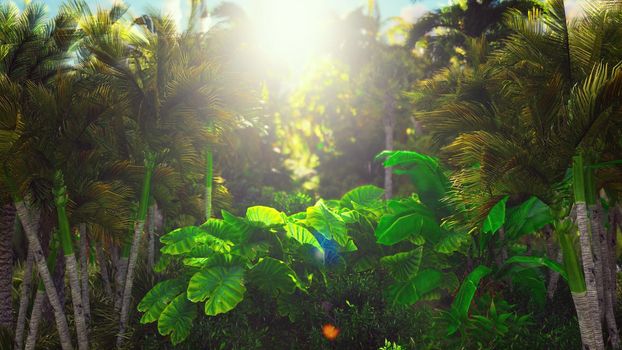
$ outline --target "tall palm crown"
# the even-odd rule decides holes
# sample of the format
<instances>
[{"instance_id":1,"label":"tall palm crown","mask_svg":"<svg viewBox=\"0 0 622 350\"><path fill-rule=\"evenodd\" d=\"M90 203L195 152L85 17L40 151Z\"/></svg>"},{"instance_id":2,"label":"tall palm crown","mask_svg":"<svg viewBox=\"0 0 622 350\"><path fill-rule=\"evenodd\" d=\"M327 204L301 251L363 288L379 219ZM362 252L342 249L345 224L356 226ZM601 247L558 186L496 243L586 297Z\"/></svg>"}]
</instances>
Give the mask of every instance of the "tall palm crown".
<instances>
[{"instance_id":1,"label":"tall palm crown","mask_svg":"<svg viewBox=\"0 0 622 350\"><path fill-rule=\"evenodd\" d=\"M535 195L548 203L555 202L555 185L563 180L572 158L577 151L591 149L595 160L600 160L620 145L606 141L619 139L621 82L622 72L617 64L622 58L618 50L607 45L602 39L605 35L620 36L620 6L607 3L596 4L587 10L591 13L583 19L568 21L562 0L552 0L547 2L544 10L534 9L526 17L515 9L506 16L506 23L512 32L501 48L486 59L485 43L475 41L472 45L472 63L465 67L456 66L440 72L438 76L424 83L422 89L429 96L420 100L418 117L440 145L447 160L459 170L452 180L467 194L461 198L476 207L479 220L501 195L509 194L521 197Z\"/></svg>"}]
</instances>

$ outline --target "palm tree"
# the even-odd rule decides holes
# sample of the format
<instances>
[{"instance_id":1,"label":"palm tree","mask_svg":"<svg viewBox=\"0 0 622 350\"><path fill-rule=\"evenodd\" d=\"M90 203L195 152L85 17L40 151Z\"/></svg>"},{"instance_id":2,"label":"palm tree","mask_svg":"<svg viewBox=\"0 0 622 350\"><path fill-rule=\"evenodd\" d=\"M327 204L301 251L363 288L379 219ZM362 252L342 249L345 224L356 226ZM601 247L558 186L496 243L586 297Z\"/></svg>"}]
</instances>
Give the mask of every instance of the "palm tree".
<instances>
[{"instance_id":1,"label":"palm tree","mask_svg":"<svg viewBox=\"0 0 622 350\"><path fill-rule=\"evenodd\" d=\"M509 195L517 199L535 195L558 210L559 220L570 210L565 198L569 194L561 195L558 184L562 183L576 153L586 152L594 163L605 159L612 151L605 141L620 138L620 102L622 71L617 65L622 58L606 39L619 37L621 15L619 6L603 2L591 6L585 19L568 24L562 0L547 1L544 11L535 8L527 18L517 10L510 11L506 23L511 32L501 48L486 60L485 49L488 45L481 41L470 46L477 47L469 65L448 67L423 85L423 96L429 96L419 100L417 117L437 141L446 160L458 170L453 180L476 222L484 217L501 195ZM593 255L602 267L601 251L595 241L589 238L584 215L579 218L584 272L583 291L573 289L584 345L589 348L603 348L598 307L603 307L613 347L619 347L618 333L612 310L613 304L605 298L600 306L596 299L599 276L590 277L596 270L590 269L588 257ZM584 195L577 197L577 205L582 207ZM575 176L582 173L583 166L578 165ZM577 188L575 194L583 193L583 188ZM564 259L570 252L566 249Z\"/></svg>"},{"instance_id":2,"label":"palm tree","mask_svg":"<svg viewBox=\"0 0 622 350\"><path fill-rule=\"evenodd\" d=\"M75 29L75 24L67 14L62 12L50 23L44 22L45 12L43 5L36 3L31 3L21 13L14 5L1 5L0 10L0 20L3 29L0 33L4 48L0 54L0 79L4 98L2 102L4 111L2 125L3 130L6 134L0 156L4 164L3 182L13 196L13 200L29 243L29 254L33 255L39 274L43 280L48 298L53 308L62 346L66 349L71 348L71 341L65 316L49 272L46 266L42 248L37 235L37 226L30 207L34 199L41 198L39 192L29 192L29 203L23 202L22 184L24 184L16 173L15 144L22 135L22 119L24 115L21 110L26 95L19 85L28 82L43 84L60 71L64 70L67 54ZM21 344L20 332L16 332L16 344ZM24 291L23 296L28 296L29 292ZM18 325L17 329L23 329L23 325Z\"/></svg>"}]
</instances>

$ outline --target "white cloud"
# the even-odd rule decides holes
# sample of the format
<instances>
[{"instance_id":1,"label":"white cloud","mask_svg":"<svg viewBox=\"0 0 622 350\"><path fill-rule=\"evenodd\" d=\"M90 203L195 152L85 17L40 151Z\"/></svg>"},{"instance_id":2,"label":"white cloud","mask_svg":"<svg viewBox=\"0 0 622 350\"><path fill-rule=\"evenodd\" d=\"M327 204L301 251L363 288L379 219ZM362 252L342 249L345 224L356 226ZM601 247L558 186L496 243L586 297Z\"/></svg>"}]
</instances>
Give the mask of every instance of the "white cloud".
<instances>
[{"instance_id":1,"label":"white cloud","mask_svg":"<svg viewBox=\"0 0 622 350\"><path fill-rule=\"evenodd\" d=\"M400 12L400 17L402 17L405 21L409 23L413 23L422 16L426 13L430 11L425 5L421 4L414 4L403 7Z\"/></svg>"}]
</instances>

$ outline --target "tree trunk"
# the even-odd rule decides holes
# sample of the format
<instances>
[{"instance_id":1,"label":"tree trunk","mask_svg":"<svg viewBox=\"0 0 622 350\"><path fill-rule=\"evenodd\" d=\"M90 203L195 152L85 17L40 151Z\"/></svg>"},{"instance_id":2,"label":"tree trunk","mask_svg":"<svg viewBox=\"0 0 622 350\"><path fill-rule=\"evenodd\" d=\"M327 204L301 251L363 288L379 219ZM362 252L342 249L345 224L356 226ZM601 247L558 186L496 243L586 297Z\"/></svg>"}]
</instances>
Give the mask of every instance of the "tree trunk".
<instances>
[{"instance_id":1,"label":"tree trunk","mask_svg":"<svg viewBox=\"0 0 622 350\"><path fill-rule=\"evenodd\" d=\"M549 283L547 289L547 295L550 301L551 300L552 300L555 294L557 287L560 275L559 272L554 271L550 269L549 278ZM561 262L563 257L563 253L562 250L559 250L556 257L555 261L559 263Z\"/></svg>"},{"instance_id":2,"label":"tree trunk","mask_svg":"<svg viewBox=\"0 0 622 350\"><path fill-rule=\"evenodd\" d=\"M144 221L137 221L135 225L132 248L128 262L127 267L126 279L125 279L120 318L120 326L119 333L117 337L117 348L121 347L125 333L129 316L129 309L131 300L133 283L133 278L138 256L140 239L144 226Z\"/></svg>"},{"instance_id":3,"label":"tree trunk","mask_svg":"<svg viewBox=\"0 0 622 350\"><path fill-rule=\"evenodd\" d=\"M394 100L392 96L388 95L385 98L385 114L383 119L385 138L385 150L390 151L394 149L394 140L395 116L395 111ZM392 167L385 167L384 178L384 182L385 198L388 199L392 198L393 192L392 171Z\"/></svg>"},{"instance_id":4,"label":"tree trunk","mask_svg":"<svg viewBox=\"0 0 622 350\"><path fill-rule=\"evenodd\" d=\"M575 306L581 336L583 345L583 349L588 350L604 349L602 338L602 333L598 334L595 330L594 324L598 324L600 328L599 314L592 311L592 307L594 303L595 296L590 296L587 292L579 293L574 293L573 291L572 295Z\"/></svg>"},{"instance_id":5,"label":"tree trunk","mask_svg":"<svg viewBox=\"0 0 622 350\"><path fill-rule=\"evenodd\" d=\"M69 278L69 282L72 296L72 300L76 330L78 338L78 346L80 350L88 350L88 334L82 301L82 296L79 279L77 262L74 254L69 255L65 255L66 270Z\"/></svg>"},{"instance_id":6,"label":"tree trunk","mask_svg":"<svg viewBox=\"0 0 622 350\"><path fill-rule=\"evenodd\" d=\"M100 275L102 279L104 287L104 290L108 298L110 298L112 301L114 297L113 293L107 266L107 260L104 254L105 254L99 242L96 242L95 245L97 262L99 266L100 271Z\"/></svg>"},{"instance_id":7,"label":"tree trunk","mask_svg":"<svg viewBox=\"0 0 622 350\"><path fill-rule=\"evenodd\" d=\"M598 217L598 211L595 204L590 204L588 207L588 216L590 220L591 234L590 236L592 249L596 280L596 286L601 320L605 320L605 314L606 306L604 294L605 286L604 265L601 242L605 241L604 231Z\"/></svg>"},{"instance_id":8,"label":"tree trunk","mask_svg":"<svg viewBox=\"0 0 622 350\"><path fill-rule=\"evenodd\" d=\"M121 306L119 331L116 344L118 349L122 346L128 322L132 292L134 273L136 267L141 237L144 227L145 219L147 214L151 185L156 159L156 154L152 153L146 152L144 161L145 169L141 194L131 244L129 251L129 258L127 261L127 270L123 290ZM128 256L124 253L122 259Z\"/></svg>"},{"instance_id":9,"label":"tree trunk","mask_svg":"<svg viewBox=\"0 0 622 350\"><path fill-rule=\"evenodd\" d=\"M610 261L609 263L610 256L607 237L607 233L603 224L603 208L597 200L595 205L591 206L591 220L592 226L597 233L595 236L598 241L598 248L600 248L601 266L602 273L603 295L604 302L603 307L604 316L606 323L610 342L614 349L620 349L620 337L614 314L614 307L611 290L611 286L616 284L611 280Z\"/></svg>"},{"instance_id":10,"label":"tree trunk","mask_svg":"<svg viewBox=\"0 0 622 350\"><path fill-rule=\"evenodd\" d=\"M58 222L58 231L65 258L66 271L69 278L69 282L74 315L74 319L78 341L78 349L83 350L88 350L88 334L84 312L83 299L80 284L79 269L75 255L73 245L73 241L69 222L66 210L68 199L66 187L64 184L62 172L57 170L54 177L54 186L53 190Z\"/></svg>"},{"instance_id":11,"label":"tree trunk","mask_svg":"<svg viewBox=\"0 0 622 350\"><path fill-rule=\"evenodd\" d=\"M0 210L0 328L4 328L8 330L13 329L13 301L11 292L13 276L13 258L12 241L15 228L15 210L12 204L6 204Z\"/></svg>"},{"instance_id":12,"label":"tree trunk","mask_svg":"<svg viewBox=\"0 0 622 350\"><path fill-rule=\"evenodd\" d=\"M124 257L120 257L117 259L117 263L115 267L115 296L114 305L115 311L120 315L124 289L125 279L128 263L128 258Z\"/></svg>"},{"instance_id":13,"label":"tree trunk","mask_svg":"<svg viewBox=\"0 0 622 350\"><path fill-rule=\"evenodd\" d=\"M42 314L43 305L46 299L45 296L45 290L38 289L37 291L32 310L29 327L29 331L25 347L26 350L31 350L35 349L36 342L37 338L39 325L41 320Z\"/></svg>"},{"instance_id":14,"label":"tree trunk","mask_svg":"<svg viewBox=\"0 0 622 350\"><path fill-rule=\"evenodd\" d=\"M37 223L33 220L30 212L23 201L17 201L15 205L19 217L21 221L31 249L37 269L39 275L44 285L48 299L54 311L56 324L59 334L60 343L63 350L68 350L73 348L66 318L50 273L47 267L44 255L37 234Z\"/></svg>"},{"instance_id":15,"label":"tree trunk","mask_svg":"<svg viewBox=\"0 0 622 350\"><path fill-rule=\"evenodd\" d=\"M150 269L153 268L155 261L155 241L156 219L156 214L157 210L155 202L149 207L148 220L148 226L147 224L148 232L148 265Z\"/></svg>"},{"instance_id":16,"label":"tree trunk","mask_svg":"<svg viewBox=\"0 0 622 350\"><path fill-rule=\"evenodd\" d=\"M80 264L81 274L80 272L81 282L82 302L84 309L85 320L88 326L91 319L90 307L89 294L89 279L88 268L89 260L88 237L86 229L86 224L83 223L79 225L80 237Z\"/></svg>"},{"instance_id":17,"label":"tree trunk","mask_svg":"<svg viewBox=\"0 0 622 350\"><path fill-rule=\"evenodd\" d=\"M23 279L21 284L20 301L16 326L15 331L15 339L14 341L16 350L21 350L23 346L23 339L26 320L26 316L30 299L32 283L32 277L34 256L29 248L23 274Z\"/></svg>"},{"instance_id":18,"label":"tree trunk","mask_svg":"<svg viewBox=\"0 0 622 350\"><path fill-rule=\"evenodd\" d=\"M213 154L211 150L208 146L205 151L205 167L206 165L205 174L205 180L204 217L207 222L212 215L212 203L213 181Z\"/></svg>"},{"instance_id":19,"label":"tree trunk","mask_svg":"<svg viewBox=\"0 0 622 350\"><path fill-rule=\"evenodd\" d=\"M585 297L581 296L579 299L579 306L575 300L576 308L585 309L588 314L583 317L583 322L592 327L594 334L594 342L587 344L590 350L596 349L600 350L605 348L602 333L602 324L600 320L600 310L598 296L596 274L596 269L594 263L594 255L592 251L590 235L589 221L587 213L587 206L585 202L576 202L577 224L579 228L581 255L587 291Z\"/></svg>"}]
</instances>

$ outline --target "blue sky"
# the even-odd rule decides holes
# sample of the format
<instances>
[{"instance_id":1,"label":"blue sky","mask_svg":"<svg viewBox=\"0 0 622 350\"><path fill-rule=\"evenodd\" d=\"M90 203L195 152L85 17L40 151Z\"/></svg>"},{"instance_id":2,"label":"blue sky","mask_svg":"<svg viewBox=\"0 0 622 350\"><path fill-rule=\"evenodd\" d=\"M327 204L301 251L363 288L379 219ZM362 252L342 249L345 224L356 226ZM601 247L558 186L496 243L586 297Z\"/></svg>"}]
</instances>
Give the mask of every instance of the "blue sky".
<instances>
[{"instance_id":1,"label":"blue sky","mask_svg":"<svg viewBox=\"0 0 622 350\"><path fill-rule=\"evenodd\" d=\"M376 0L379 4L381 14L383 18L402 15L408 19L412 19L416 18L428 10L447 4L451 0L423 0L414 2L410 0ZM189 0L125 0L126 4L130 5L131 12L136 15L139 14L149 7L159 8L169 12L175 12L180 13L182 18L187 16ZM324 0L328 7L339 13L343 14L362 6L366 6L368 0ZM236 3L247 9L252 7L253 3L257 2L262 0L229 0ZM49 6L51 11L55 11L62 0L48 0L44 2ZM114 0L102 0L96 1L86 0L90 3L105 6ZM221 2L221 0L208 0L208 6L211 8ZM314 1L323 1L321 0L311 0ZM22 1L17 0L18 3Z\"/></svg>"}]
</instances>

